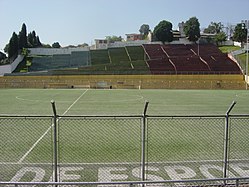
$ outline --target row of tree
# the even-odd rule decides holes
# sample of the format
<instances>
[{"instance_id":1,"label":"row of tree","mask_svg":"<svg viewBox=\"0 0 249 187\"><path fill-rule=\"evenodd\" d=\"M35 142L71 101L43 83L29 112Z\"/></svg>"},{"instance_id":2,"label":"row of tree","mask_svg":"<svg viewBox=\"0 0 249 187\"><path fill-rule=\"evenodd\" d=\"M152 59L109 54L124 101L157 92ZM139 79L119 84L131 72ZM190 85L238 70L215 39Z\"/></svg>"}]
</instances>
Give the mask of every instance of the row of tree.
<instances>
[{"instance_id":1,"label":"row of tree","mask_svg":"<svg viewBox=\"0 0 249 187\"><path fill-rule=\"evenodd\" d=\"M173 32L172 28L173 26L171 22L164 20L163 20L154 28L153 35L153 41L161 41L164 43L173 41ZM195 17L193 17L189 19L185 24L184 30L186 35L190 41L197 41L200 36L200 25L198 19ZM140 27L139 31L142 36L143 39L146 39L149 33L150 32L151 32L150 28L148 24L144 24ZM121 36L117 37L118 36L106 36L106 40L107 40L112 43L116 41L121 41L123 40Z\"/></svg>"},{"instance_id":2,"label":"row of tree","mask_svg":"<svg viewBox=\"0 0 249 187\"><path fill-rule=\"evenodd\" d=\"M223 30L226 28L221 22L217 23L212 21L208 27L204 29L204 33L215 34L215 38L217 38L218 42L220 38L223 38L225 42L225 40L227 37L227 36ZM242 42L240 43L245 43L247 38L247 29L244 23L240 23L235 26L234 30L231 29L233 33L233 35L231 39L235 41Z\"/></svg>"},{"instance_id":3,"label":"row of tree","mask_svg":"<svg viewBox=\"0 0 249 187\"><path fill-rule=\"evenodd\" d=\"M52 45L46 44L41 43L39 37L34 30L31 32L27 34L27 29L25 23L23 23L22 26L21 31L17 35L14 31L10 39L8 45L7 43L4 49L4 52L8 54L8 58L15 56L19 53L17 52L21 50L24 48L34 48L38 47L49 48L59 48L62 46L58 43L60 42L54 42ZM80 44L77 46L76 46L71 45L67 47L77 47L88 46L88 44L83 43L85 44ZM1 53L0 58L1 61L4 57Z\"/></svg>"},{"instance_id":4,"label":"row of tree","mask_svg":"<svg viewBox=\"0 0 249 187\"><path fill-rule=\"evenodd\" d=\"M153 33L154 38L152 39L155 41L160 41L164 43L173 41L173 32L172 28L173 26L171 22L170 21L162 20L164 21L160 21L158 25L155 26ZM195 17L191 17L184 25L184 31L187 38L191 41L196 42L200 37L200 24L197 18ZM150 31L149 25L145 24L144 24L140 27L139 31L143 36L143 38L146 38Z\"/></svg>"},{"instance_id":5,"label":"row of tree","mask_svg":"<svg viewBox=\"0 0 249 187\"><path fill-rule=\"evenodd\" d=\"M173 26L171 22L169 21L164 20L160 21L158 25L156 25L152 33L153 35L153 40L156 41L161 41L164 43L173 41ZM200 25L198 20L196 17L192 17L185 23L184 27L184 31L187 37L190 41L197 41L200 36ZM139 31L143 38L146 38L149 33L150 32L151 32L150 28L148 24L144 24L140 27Z\"/></svg>"},{"instance_id":6,"label":"row of tree","mask_svg":"<svg viewBox=\"0 0 249 187\"><path fill-rule=\"evenodd\" d=\"M18 51L23 49L24 48L29 48L38 47L42 46L42 43L40 41L39 36L37 36L35 31L30 32L27 36L27 29L25 24L23 23L21 30L18 35L17 35L14 31L10 39L8 44L5 46L4 51L9 54L8 55L9 58L18 54Z\"/></svg>"},{"instance_id":7,"label":"row of tree","mask_svg":"<svg viewBox=\"0 0 249 187\"><path fill-rule=\"evenodd\" d=\"M51 46L47 44L42 44L40 41L39 36L37 36L35 31L30 32L27 36L27 31L25 23L23 23L21 30L18 35L14 31L9 41L4 50L8 55L9 58L17 54L19 50L29 47L29 48L38 47L42 47L51 48ZM173 32L172 28L173 26L170 21L162 20L154 29L152 33L153 35L153 41L160 41L164 43L173 41ZM183 29L186 36L190 41L195 42L199 40L200 36L200 25L199 21L196 17L192 17L184 23L184 27ZM226 41L227 37L224 31L224 26L220 23L212 22L208 27L204 29L204 33L213 34L214 36L213 40L217 44L221 42ZM241 24L237 24L234 30L232 40L240 42L246 42L247 33L247 29L244 24L240 23ZM150 28L148 24L144 24L140 27L139 31L144 40L148 36L149 32L151 32ZM112 36L108 36L105 38L111 42L122 41L122 37ZM61 48L59 42L55 42L52 46L54 48Z\"/></svg>"},{"instance_id":8,"label":"row of tree","mask_svg":"<svg viewBox=\"0 0 249 187\"><path fill-rule=\"evenodd\" d=\"M172 23L168 21L164 20L163 19L154 29L153 33L154 37L153 40L158 41L166 42L170 42L173 41L173 36ZM196 17L192 17L184 23L184 27L183 29L186 36L190 41L195 42L200 38L200 24L197 18ZM225 26L221 24L221 22L217 23L215 22L211 22L211 23L208 27L204 29L204 33L211 34L213 34L213 39L216 44L218 44L221 42L225 41L228 37L224 31ZM240 23L238 24L237 24L233 32L232 40L240 42L246 42L247 30L244 24ZM150 31L150 29L149 25L145 24L144 24L140 27L139 31L142 36L143 34L143 38L146 38Z\"/></svg>"}]
</instances>

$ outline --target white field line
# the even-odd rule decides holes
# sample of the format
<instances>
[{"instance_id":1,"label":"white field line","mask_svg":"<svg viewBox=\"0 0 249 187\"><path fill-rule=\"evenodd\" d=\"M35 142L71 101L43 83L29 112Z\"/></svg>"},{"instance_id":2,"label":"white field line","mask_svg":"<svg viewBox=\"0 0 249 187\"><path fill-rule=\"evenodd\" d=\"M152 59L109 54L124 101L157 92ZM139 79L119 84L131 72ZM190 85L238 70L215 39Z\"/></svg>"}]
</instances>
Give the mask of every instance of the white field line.
<instances>
[{"instance_id":1,"label":"white field line","mask_svg":"<svg viewBox=\"0 0 249 187\"><path fill-rule=\"evenodd\" d=\"M32 102L46 102L46 100L35 100L22 98L18 96L16 96L17 101L18 100ZM63 100L65 101L60 101L60 103L68 103L71 101L67 101Z\"/></svg>"},{"instance_id":2,"label":"white field line","mask_svg":"<svg viewBox=\"0 0 249 187\"><path fill-rule=\"evenodd\" d=\"M22 162L28 155L35 147L43 138L50 130L51 129L51 125L45 132L32 146L21 158L17 163L20 163L18 164L22 163Z\"/></svg>"},{"instance_id":3,"label":"white field line","mask_svg":"<svg viewBox=\"0 0 249 187\"><path fill-rule=\"evenodd\" d=\"M89 89L85 90L74 102L70 105L72 106L68 106L70 107L61 115L63 116L77 103L81 98L88 90Z\"/></svg>"},{"instance_id":4,"label":"white field line","mask_svg":"<svg viewBox=\"0 0 249 187\"><path fill-rule=\"evenodd\" d=\"M96 102L100 103L102 102L107 103L105 102L111 103L122 102L126 103L124 102L135 101L143 100L144 98L143 96L137 95L131 95L129 99L119 99L115 100L111 99L113 100L108 100L108 101L103 98L101 99L103 100L87 100L83 102L86 103L96 103Z\"/></svg>"},{"instance_id":5,"label":"white field line","mask_svg":"<svg viewBox=\"0 0 249 187\"><path fill-rule=\"evenodd\" d=\"M147 164L181 164L198 163L207 163L218 162L222 162L223 164L223 160L189 160L185 161L174 161L156 162L147 162ZM98 162L100 163L57 163L60 165L139 165L142 163L138 162L112 162L102 162L104 163ZM25 165L51 165L51 163L29 163L21 162L23 163L9 162L0 162L0 165L16 165L20 164ZM238 162L249 161L248 159L231 159L228 161L233 162Z\"/></svg>"},{"instance_id":6,"label":"white field line","mask_svg":"<svg viewBox=\"0 0 249 187\"><path fill-rule=\"evenodd\" d=\"M36 146L45 136L50 130L54 125L54 124L50 126L42 135L32 146L21 158L17 163L19 164L23 162L23 161ZM63 116L76 104L79 100L88 90L88 89L86 90L72 103L69 107L62 115ZM58 119L57 120L58 122Z\"/></svg>"}]
</instances>

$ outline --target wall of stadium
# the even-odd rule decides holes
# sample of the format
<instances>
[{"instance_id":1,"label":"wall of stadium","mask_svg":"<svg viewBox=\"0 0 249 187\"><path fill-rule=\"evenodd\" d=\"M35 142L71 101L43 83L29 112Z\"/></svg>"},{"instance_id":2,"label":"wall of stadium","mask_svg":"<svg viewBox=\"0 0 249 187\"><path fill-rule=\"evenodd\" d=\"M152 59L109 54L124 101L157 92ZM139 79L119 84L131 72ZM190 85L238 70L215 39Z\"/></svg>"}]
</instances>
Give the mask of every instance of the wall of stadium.
<instances>
[{"instance_id":1,"label":"wall of stadium","mask_svg":"<svg viewBox=\"0 0 249 187\"><path fill-rule=\"evenodd\" d=\"M28 48L29 52L29 55L46 55L50 56L48 55L61 54L70 54L74 51L88 51L91 49L88 47L80 47L78 48Z\"/></svg>"},{"instance_id":2,"label":"wall of stadium","mask_svg":"<svg viewBox=\"0 0 249 187\"><path fill-rule=\"evenodd\" d=\"M3 65L0 66L0 75L4 75L6 73L11 73L15 70L19 63L23 60L24 56L22 55L18 55L18 56L11 64Z\"/></svg>"},{"instance_id":3,"label":"wall of stadium","mask_svg":"<svg viewBox=\"0 0 249 187\"><path fill-rule=\"evenodd\" d=\"M95 44L95 48L93 49L101 49L114 48L130 46L140 46L144 44L162 44L162 42L158 41L157 42L153 42L146 40L138 40L134 41L127 41L123 42L119 41L113 43L103 44ZM170 44L193 44L193 42L191 42L188 40L184 38L180 38L179 40L176 40L169 43Z\"/></svg>"},{"instance_id":4,"label":"wall of stadium","mask_svg":"<svg viewBox=\"0 0 249 187\"><path fill-rule=\"evenodd\" d=\"M78 88L106 89L245 89L246 86L243 75L76 75L71 76L8 76L0 77L0 88L71 88L69 89Z\"/></svg>"}]
</instances>

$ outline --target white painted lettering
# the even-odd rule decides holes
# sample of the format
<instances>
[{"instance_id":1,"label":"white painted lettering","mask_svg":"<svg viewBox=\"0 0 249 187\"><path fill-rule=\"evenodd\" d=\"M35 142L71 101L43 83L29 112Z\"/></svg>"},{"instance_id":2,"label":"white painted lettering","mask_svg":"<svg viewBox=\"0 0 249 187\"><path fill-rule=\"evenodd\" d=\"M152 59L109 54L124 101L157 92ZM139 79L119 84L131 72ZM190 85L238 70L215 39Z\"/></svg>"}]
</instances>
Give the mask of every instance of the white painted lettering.
<instances>
[{"instance_id":1,"label":"white painted lettering","mask_svg":"<svg viewBox=\"0 0 249 187\"><path fill-rule=\"evenodd\" d=\"M105 167L103 168L99 168L98 173L98 180L101 182L110 182L114 180L124 180L128 178L128 176L124 174L114 174L111 172L120 171L125 171L128 169L124 167Z\"/></svg>"},{"instance_id":2,"label":"white painted lettering","mask_svg":"<svg viewBox=\"0 0 249 187\"><path fill-rule=\"evenodd\" d=\"M176 180L186 179L195 177L196 175L195 171L192 169L188 167L184 166L165 166L164 168L167 173L171 179Z\"/></svg>"},{"instance_id":3,"label":"white painted lettering","mask_svg":"<svg viewBox=\"0 0 249 187\"><path fill-rule=\"evenodd\" d=\"M21 181L21 180L28 172L31 173L35 174L34 178L29 182L41 182L43 179L45 175L45 170L41 168L37 167L24 167L22 168L21 168L11 180L10 182L17 182Z\"/></svg>"},{"instance_id":4,"label":"white painted lettering","mask_svg":"<svg viewBox=\"0 0 249 187\"><path fill-rule=\"evenodd\" d=\"M185 179L192 178L196 176L196 173L191 168L184 166L165 166L164 168L170 178L174 180L180 180ZM182 186L184 184L182 183L177 183L174 185L178 186Z\"/></svg>"},{"instance_id":5,"label":"white painted lettering","mask_svg":"<svg viewBox=\"0 0 249 187\"><path fill-rule=\"evenodd\" d=\"M229 166L235 171L242 177L248 177L249 175L249 164L243 163L238 163L236 164L230 164Z\"/></svg>"},{"instance_id":6,"label":"white painted lettering","mask_svg":"<svg viewBox=\"0 0 249 187\"><path fill-rule=\"evenodd\" d=\"M222 178L223 176L222 177L223 172L223 168L220 166L209 164L204 164L206 165L201 165L199 169L200 169L201 172L206 178L211 179L218 178ZM216 176L212 175L209 171L211 169L215 170L220 171L220 176ZM229 172L228 173L229 177L235 177L235 175L233 173Z\"/></svg>"},{"instance_id":7,"label":"white painted lettering","mask_svg":"<svg viewBox=\"0 0 249 187\"><path fill-rule=\"evenodd\" d=\"M146 174L145 176L146 180L155 181L160 181L165 180L162 177L150 174ZM141 175L141 169L139 166L138 168L134 168L132 171L132 174L133 176L141 179L142 178ZM150 166L145 169L146 173L149 171L159 171L159 168ZM162 186L162 184L153 184L155 185L151 184L153 185L145 185L148 186Z\"/></svg>"},{"instance_id":8,"label":"white painted lettering","mask_svg":"<svg viewBox=\"0 0 249 187\"><path fill-rule=\"evenodd\" d=\"M67 174L67 172L72 171L78 171L83 170L83 167L62 167L60 170L60 181L76 180L78 180L82 177L79 175L71 174Z\"/></svg>"}]
</instances>

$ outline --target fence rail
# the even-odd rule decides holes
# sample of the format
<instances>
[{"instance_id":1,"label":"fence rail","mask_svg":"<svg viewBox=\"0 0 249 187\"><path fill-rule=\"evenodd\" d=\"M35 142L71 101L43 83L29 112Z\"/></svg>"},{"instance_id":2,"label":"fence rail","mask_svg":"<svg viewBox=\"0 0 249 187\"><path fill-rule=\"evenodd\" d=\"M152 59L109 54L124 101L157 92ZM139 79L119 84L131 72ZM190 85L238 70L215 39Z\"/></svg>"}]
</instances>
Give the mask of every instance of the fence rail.
<instances>
[{"instance_id":1,"label":"fence rail","mask_svg":"<svg viewBox=\"0 0 249 187\"><path fill-rule=\"evenodd\" d=\"M238 187L239 186L248 185L249 181L249 177L245 178L231 178L227 179L227 178L206 179L186 180L174 180L154 181L126 181L106 182L1 182L0 180L0 185L13 185L17 186L17 187L22 185L31 186L38 185L45 186L49 186L53 185L55 186L60 185L73 186L77 185L78 186L127 186L133 187L131 186L148 185L155 185L162 186L162 184L166 186L174 186L172 185L181 186L193 186L193 184L195 184L194 186L210 186L211 183L213 187L214 186L224 186L225 183L228 186L234 186Z\"/></svg>"},{"instance_id":2,"label":"fence rail","mask_svg":"<svg viewBox=\"0 0 249 187\"><path fill-rule=\"evenodd\" d=\"M52 103L54 116L0 116L0 181L0 185L101 185L120 184L127 185L150 184L155 183L160 184L181 186L183 183L187 185L208 185L227 184L238 185L248 181L249 173L249 143L248 139L249 129L249 115L230 115L230 112L236 103L232 103L225 115L162 116L152 116L146 114L148 103L146 103L143 115L125 116L61 116L57 114L55 104Z\"/></svg>"}]
</instances>

